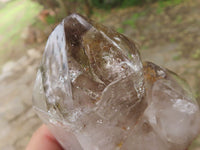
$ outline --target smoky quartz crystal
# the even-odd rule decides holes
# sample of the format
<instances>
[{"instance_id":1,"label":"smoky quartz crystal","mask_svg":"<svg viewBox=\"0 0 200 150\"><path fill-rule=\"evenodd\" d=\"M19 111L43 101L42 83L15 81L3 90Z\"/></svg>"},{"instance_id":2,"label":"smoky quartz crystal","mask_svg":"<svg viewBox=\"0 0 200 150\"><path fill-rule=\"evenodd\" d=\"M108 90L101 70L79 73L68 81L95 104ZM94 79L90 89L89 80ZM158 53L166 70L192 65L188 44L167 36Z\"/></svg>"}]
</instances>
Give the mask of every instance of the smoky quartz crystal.
<instances>
[{"instance_id":1,"label":"smoky quartz crystal","mask_svg":"<svg viewBox=\"0 0 200 150\"><path fill-rule=\"evenodd\" d=\"M63 20L54 30L49 37L37 75L33 96L33 106L38 115L49 128L64 149L69 150L186 150L190 144L198 134L200 130L200 112L199 107L195 99L192 95L185 81L172 72L150 62L142 62L139 53L135 44L125 36L107 27L89 20L82 16L77 14L72 14Z\"/></svg>"}]
</instances>

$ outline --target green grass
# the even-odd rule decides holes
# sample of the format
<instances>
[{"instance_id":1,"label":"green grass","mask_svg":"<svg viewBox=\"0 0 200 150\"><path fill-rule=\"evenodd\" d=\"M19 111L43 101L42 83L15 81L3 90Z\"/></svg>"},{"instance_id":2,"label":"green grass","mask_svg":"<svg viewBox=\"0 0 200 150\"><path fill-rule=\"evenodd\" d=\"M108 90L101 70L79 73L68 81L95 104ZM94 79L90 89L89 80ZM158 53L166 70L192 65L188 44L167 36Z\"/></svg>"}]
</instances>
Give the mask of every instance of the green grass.
<instances>
[{"instance_id":1,"label":"green grass","mask_svg":"<svg viewBox=\"0 0 200 150\"><path fill-rule=\"evenodd\" d=\"M94 20L98 22L103 23L106 21L107 17L110 13L110 10L109 9L107 10L102 11L98 10L94 10L92 15Z\"/></svg>"},{"instance_id":2,"label":"green grass","mask_svg":"<svg viewBox=\"0 0 200 150\"><path fill-rule=\"evenodd\" d=\"M180 60L182 55L182 51L178 51L176 55L173 56L173 60L176 60L174 61L179 60Z\"/></svg>"},{"instance_id":3,"label":"green grass","mask_svg":"<svg viewBox=\"0 0 200 150\"><path fill-rule=\"evenodd\" d=\"M30 0L17 0L7 3L0 11L0 39L1 37L0 44L0 48L1 46L0 52L4 51L6 50L2 50L4 44L12 46L10 45L12 45L16 44L19 40L24 29L30 25L35 21L35 18L39 12L42 8L39 4L35 3Z\"/></svg>"},{"instance_id":4,"label":"green grass","mask_svg":"<svg viewBox=\"0 0 200 150\"><path fill-rule=\"evenodd\" d=\"M136 13L131 16L130 19L125 20L123 23L123 24L131 26L132 28L136 28L136 22L140 17L145 15L147 13L145 12L139 12L141 13Z\"/></svg>"},{"instance_id":5,"label":"green grass","mask_svg":"<svg viewBox=\"0 0 200 150\"><path fill-rule=\"evenodd\" d=\"M200 49L196 49L192 54L191 57L194 59L199 59L200 57Z\"/></svg>"},{"instance_id":6,"label":"green grass","mask_svg":"<svg viewBox=\"0 0 200 150\"><path fill-rule=\"evenodd\" d=\"M48 24L55 24L56 22L56 17L54 16L47 16L46 21Z\"/></svg>"},{"instance_id":7,"label":"green grass","mask_svg":"<svg viewBox=\"0 0 200 150\"><path fill-rule=\"evenodd\" d=\"M120 28L115 29L118 30L116 31L122 34L124 33L124 28L119 27Z\"/></svg>"},{"instance_id":8,"label":"green grass","mask_svg":"<svg viewBox=\"0 0 200 150\"><path fill-rule=\"evenodd\" d=\"M176 41L177 40L173 37L172 37L169 39L171 43L175 43Z\"/></svg>"},{"instance_id":9,"label":"green grass","mask_svg":"<svg viewBox=\"0 0 200 150\"><path fill-rule=\"evenodd\" d=\"M158 2L158 6L156 10L157 13L160 14L164 12L165 8L172 6L178 5L179 4L185 0L161 0Z\"/></svg>"},{"instance_id":10,"label":"green grass","mask_svg":"<svg viewBox=\"0 0 200 150\"><path fill-rule=\"evenodd\" d=\"M178 15L175 20L176 23L179 24L182 22L183 18L181 15Z\"/></svg>"}]
</instances>

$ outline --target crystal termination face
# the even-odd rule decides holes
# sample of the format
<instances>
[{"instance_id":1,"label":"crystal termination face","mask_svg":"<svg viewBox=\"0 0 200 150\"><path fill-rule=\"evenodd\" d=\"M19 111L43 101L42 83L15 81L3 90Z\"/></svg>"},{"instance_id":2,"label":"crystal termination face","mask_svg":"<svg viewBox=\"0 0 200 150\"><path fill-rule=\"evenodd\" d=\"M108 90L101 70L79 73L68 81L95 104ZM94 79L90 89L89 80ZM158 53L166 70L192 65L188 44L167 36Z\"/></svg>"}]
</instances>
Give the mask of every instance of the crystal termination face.
<instances>
[{"instance_id":1,"label":"crystal termination face","mask_svg":"<svg viewBox=\"0 0 200 150\"><path fill-rule=\"evenodd\" d=\"M51 131L65 150L186 150L191 142L198 134L200 130L200 113L198 105L191 93L186 83L174 73L166 69L149 62L142 62L138 50L133 42L123 35L109 28L89 20L77 14L72 14L63 20L55 29L51 34L47 42L41 65L38 71L33 94L33 102L34 108L43 122L47 124Z\"/></svg>"}]
</instances>

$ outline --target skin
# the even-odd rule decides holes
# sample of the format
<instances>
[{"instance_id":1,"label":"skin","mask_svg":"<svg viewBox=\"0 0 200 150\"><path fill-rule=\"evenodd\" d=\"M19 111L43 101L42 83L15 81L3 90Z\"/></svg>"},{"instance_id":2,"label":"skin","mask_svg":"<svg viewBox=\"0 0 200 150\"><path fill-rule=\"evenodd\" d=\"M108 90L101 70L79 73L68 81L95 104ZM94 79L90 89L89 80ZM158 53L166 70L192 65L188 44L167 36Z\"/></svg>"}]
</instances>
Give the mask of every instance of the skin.
<instances>
[{"instance_id":1,"label":"skin","mask_svg":"<svg viewBox=\"0 0 200 150\"><path fill-rule=\"evenodd\" d=\"M33 135L28 145L27 146L26 150L64 150L57 141L54 136L53 136L45 125L42 125Z\"/></svg>"}]
</instances>

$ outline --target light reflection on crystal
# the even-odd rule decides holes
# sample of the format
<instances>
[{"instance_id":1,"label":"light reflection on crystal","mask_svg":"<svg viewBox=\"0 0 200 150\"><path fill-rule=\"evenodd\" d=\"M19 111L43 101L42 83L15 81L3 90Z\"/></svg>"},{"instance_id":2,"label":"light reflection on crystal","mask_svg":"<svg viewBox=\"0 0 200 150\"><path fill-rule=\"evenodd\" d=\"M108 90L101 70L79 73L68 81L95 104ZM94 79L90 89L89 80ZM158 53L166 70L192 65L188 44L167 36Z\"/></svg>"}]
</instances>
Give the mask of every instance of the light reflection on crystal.
<instances>
[{"instance_id":1,"label":"light reflection on crystal","mask_svg":"<svg viewBox=\"0 0 200 150\"><path fill-rule=\"evenodd\" d=\"M57 26L50 36L47 43L40 68L37 75L33 97L34 108L40 117L49 127L57 139L65 149L74 150L154 150L185 150L191 142L198 134L200 130L200 113L199 108L186 83L175 74L168 70L149 62L142 63L137 49L134 43L124 36L105 26L89 21L85 18L77 14L73 14L62 21L63 22Z\"/></svg>"}]
</instances>

